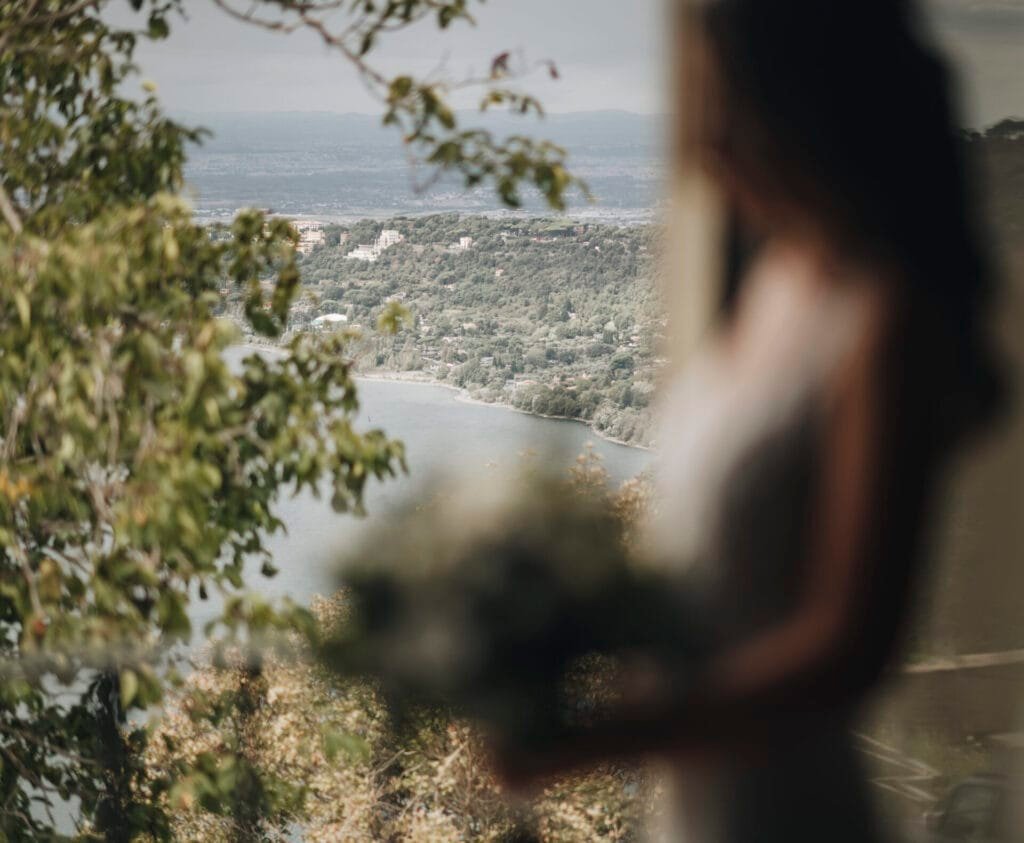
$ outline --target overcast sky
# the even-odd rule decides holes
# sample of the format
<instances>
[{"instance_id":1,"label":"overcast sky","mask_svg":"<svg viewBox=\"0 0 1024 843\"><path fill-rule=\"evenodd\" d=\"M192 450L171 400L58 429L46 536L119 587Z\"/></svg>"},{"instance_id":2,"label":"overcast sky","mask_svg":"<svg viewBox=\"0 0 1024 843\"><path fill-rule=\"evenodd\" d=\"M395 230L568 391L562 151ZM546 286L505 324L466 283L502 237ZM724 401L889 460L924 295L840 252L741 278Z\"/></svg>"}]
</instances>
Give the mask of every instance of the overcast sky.
<instances>
[{"instance_id":1,"label":"overcast sky","mask_svg":"<svg viewBox=\"0 0 1024 843\"><path fill-rule=\"evenodd\" d=\"M525 84L553 112L616 109L647 113L668 111L662 16L665 0L489 0L484 4L472 4L478 26L455 25L442 37L419 32L394 37L383 45L378 60L386 70L426 74L444 62L445 74L452 79L486 71L492 56L505 50L520 50L527 61L556 60L562 77L556 82L538 71ZM163 100L172 111L309 111L380 112L341 58L329 52L311 32L283 36L233 22L209 0L188 0L189 20L178 23L169 41L142 47L138 57L145 77L157 83ZM1007 115L1024 115L1024 0L928 0L937 32L957 63L967 96L969 123L983 126Z\"/></svg>"}]
</instances>

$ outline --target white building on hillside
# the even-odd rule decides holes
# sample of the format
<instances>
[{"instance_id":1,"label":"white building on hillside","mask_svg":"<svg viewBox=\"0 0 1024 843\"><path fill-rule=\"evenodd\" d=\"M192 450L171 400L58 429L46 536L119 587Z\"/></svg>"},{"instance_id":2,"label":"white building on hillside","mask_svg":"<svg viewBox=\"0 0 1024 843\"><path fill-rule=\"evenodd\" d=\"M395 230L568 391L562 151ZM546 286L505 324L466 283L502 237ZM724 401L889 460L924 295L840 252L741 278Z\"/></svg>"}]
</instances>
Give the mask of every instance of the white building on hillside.
<instances>
[{"instance_id":1,"label":"white building on hillside","mask_svg":"<svg viewBox=\"0 0 1024 843\"><path fill-rule=\"evenodd\" d=\"M293 220L292 224L299 235L299 242L296 248L300 253L307 254L312 251L315 247L324 245L326 241L326 234L324 228L324 224L318 221L306 220Z\"/></svg>"},{"instance_id":2,"label":"white building on hillside","mask_svg":"<svg viewBox=\"0 0 1024 843\"><path fill-rule=\"evenodd\" d=\"M383 230L373 245L361 244L345 258L375 262L383 251L392 246L404 241L404 236L396 230Z\"/></svg>"},{"instance_id":3,"label":"white building on hillside","mask_svg":"<svg viewBox=\"0 0 1024 843\"><path fill-rule=\"evenodd\" d=\"M390 247L404 241L404 237L398 230L383 230L377 240L376 245L377 249L381 252Z\"/></svg>"},{"instance_id":4,"label":"white building on hillside","mask_svg":"<svg viewBox=\"0 0 1024 843\"><path fill-rule=\"evenodd\" d=\"M371 262L376 262L378 258L378 253L375 245L363 244L359 244L356 249L346 255L347 259L361 260Z\"/></svg>"},{"instance_id":5,"label":"white building on hillside","mask_svg":"<svg viewBox=\"0 0 1024 843\"><path fill-rule=\"evenodd\" d=\"M337 328L348 322L348 318L345 314L329 313L320 316L314 319L311 324L315 329L319 330Z\"/></svg>"}]
</instances>

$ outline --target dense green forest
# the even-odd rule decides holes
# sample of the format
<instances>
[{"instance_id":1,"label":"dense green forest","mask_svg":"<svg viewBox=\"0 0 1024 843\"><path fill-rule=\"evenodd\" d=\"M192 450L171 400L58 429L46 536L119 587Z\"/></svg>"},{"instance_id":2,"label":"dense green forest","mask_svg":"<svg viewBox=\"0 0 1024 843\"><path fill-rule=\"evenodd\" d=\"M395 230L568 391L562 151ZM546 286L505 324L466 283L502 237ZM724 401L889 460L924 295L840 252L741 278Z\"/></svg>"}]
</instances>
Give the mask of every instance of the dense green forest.
<instances>
[{"instance_id":1,"label":"dense green forest","mask_svg":"<svg viewBox=\"0 0 1024 843\"><path fill-rule=\"evenodd\" d=\"M584 419L602 434L634 444L648 444L651 434L649 406L658 368L657 341L664 324L656 296L657 230L653 226L618 227L539 219L507 220L449 214L358 223L347 230L329 229L327 244L304 257L301 267L306 293L293 308L292 326L299 330L314 328L317 316L340 314L365 334L354 347L361 371L419 372L466 390L481 400L502 402L533 413ZM412 314L411 327L397 335L378 334L373 328L376 316L388 300L399 300ZM372 243L382 230L398 230L406 239L382 252L375 263L345 257L358 244ZM469 248L457 248L462 238L473 238Z\"/></svg>"}]
</instances>

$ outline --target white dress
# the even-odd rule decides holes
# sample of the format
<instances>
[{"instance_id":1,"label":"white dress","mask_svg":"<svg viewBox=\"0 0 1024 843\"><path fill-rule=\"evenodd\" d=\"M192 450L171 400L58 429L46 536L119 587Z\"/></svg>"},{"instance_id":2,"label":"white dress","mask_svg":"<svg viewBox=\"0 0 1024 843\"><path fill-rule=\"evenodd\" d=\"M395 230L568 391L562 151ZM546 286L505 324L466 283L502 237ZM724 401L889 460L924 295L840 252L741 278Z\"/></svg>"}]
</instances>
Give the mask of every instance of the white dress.
<instances>
[{"instance_id":1,"label":"white dress","mask_svg":"<svg viewBox=\"0 0 1024 843\"><path fill-rule=\"evenodd\" d=\"M657 511L647 537L659 563L684 572L709 614L715 647L727 647L782 618L792 608L800 582L814 503L827 379L852 348L864 320L856 292L844 288L811 290L766 279L752 289L743 305L746 321L741 347L726 351L721 345L705 348L667 394L659 443ZM877 839L846 721L835 714L781 733L754 757L731 759L697 776L683 774L676 784L681 815L668 838L693 843L797 843L804 840L867 843Z\"/></svg>"}]
</instances>

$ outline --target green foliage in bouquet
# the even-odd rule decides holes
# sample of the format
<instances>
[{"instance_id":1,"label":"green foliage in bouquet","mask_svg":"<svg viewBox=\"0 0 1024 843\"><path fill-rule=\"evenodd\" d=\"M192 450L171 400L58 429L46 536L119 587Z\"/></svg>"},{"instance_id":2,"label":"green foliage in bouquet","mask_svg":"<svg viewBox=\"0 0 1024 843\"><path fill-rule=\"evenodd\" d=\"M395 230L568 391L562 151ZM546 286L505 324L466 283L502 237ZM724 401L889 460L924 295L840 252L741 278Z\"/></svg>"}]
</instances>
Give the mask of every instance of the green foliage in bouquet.
<instances>
[{"instance_id":1,"label":"green foliage in bouquet","mask_svg":"<svg viewBox=\"0 0 1024 843\"><path fill-rule=\"evenodd\" d=\"M591 673L608 674L611 659L640 657L665 665L684 665L699 658L704 646L699 616L681 585L632 560L627 524L603 486L589 488L576 480L536 473L490 497L474 488L473 496L439 493L434 504L414 509L389 522L387 543L374 536L345 568L344 582L351 609L350 621L324 649L329 662L340 672L374 677L399 721L421 709L437 706L477 721L506 739L524 743L547 740L600 714L573 702L595 697L583 690Z\"/></svg>"}]
</instances>

